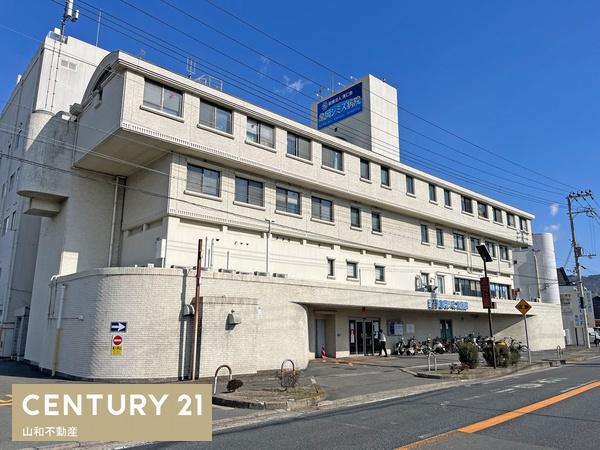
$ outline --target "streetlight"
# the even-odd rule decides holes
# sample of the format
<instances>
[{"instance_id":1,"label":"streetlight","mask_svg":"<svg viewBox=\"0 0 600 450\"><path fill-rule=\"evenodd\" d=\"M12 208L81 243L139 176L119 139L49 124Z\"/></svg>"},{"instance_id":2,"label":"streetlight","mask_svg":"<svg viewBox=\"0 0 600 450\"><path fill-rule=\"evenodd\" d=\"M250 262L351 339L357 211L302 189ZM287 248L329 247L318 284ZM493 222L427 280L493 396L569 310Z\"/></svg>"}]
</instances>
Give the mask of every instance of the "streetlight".
<instances>
[{"instance_id":1,"label":"streetlight","mask_svg":"<svg viewBox=\"0 0 600 450\"><path fill-rule=\"evenodd\" d=\"M489 330L492 348L493 364L495 370L497 367L495 351L495 344L492 323L491 308L492 306L490 288L489 279L487 275L487 262L492 262L493 260L487 248L484 244L482 244L475 246L478 252L483 261L484 267L484 278L480 279L480 284L483 303L483 308L487 307L488 313Z\"/></svg>"},{"instance_id":2,"label":"streetlight","mask_svg":"<svg viewBox=\"0 0 600 450\"><path fill-rule=\"evenodd\" d=\"M264 219L268 224L268 229L266 239L266 273L269 273L269 242L271 231L271 227L272 223L276 223L274 219L266 219L268 218Z\"/></svg>"}]
</instances>

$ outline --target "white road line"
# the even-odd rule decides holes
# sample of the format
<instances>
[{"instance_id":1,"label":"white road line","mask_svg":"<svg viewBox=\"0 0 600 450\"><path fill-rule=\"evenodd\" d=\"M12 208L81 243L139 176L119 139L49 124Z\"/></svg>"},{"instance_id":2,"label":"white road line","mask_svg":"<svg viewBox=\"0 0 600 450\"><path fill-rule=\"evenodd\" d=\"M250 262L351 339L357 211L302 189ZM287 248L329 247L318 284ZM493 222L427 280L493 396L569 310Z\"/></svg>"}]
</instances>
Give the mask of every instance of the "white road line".
<instances>
[{"instance_id":1,"label":"white road line","mask_svg":"<svg viewBox=\"0 0 600 450\"><path fill-rule=\"evenodd\" d=\"M586 382L575 386L570 387L560 391L560 393L564 393L577 388L585 385L589 383L590 382Z\"/></svg>"},{"instance_id":2,"label":"white road line","mask_svg":"<svg viewBox=\"0 0 600 450\"><path fill-rule=\"evenodd\" d=\"M511 392L516 390L515 389L515 388L507 388L505 389L491 391L496 394Z\"/></svg>"},{"instance_id":3,"label":"white road line","mask_svg":"<svg viewBox=\"0 0 600 450\"><path fill-rule=\"evenodd\" d=\"M467 401L476 399L482 397L479 395L475 395L477 396L468 397L463 399L463 401Z\"/></svg>"}]
</instances>

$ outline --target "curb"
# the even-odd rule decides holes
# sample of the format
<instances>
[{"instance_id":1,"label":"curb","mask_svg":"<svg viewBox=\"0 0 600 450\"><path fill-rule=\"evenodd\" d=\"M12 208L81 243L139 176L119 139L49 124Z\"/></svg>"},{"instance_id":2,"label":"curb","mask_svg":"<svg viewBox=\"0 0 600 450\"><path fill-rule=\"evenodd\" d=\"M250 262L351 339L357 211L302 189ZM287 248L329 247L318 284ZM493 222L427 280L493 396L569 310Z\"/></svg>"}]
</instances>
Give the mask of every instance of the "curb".
<instances>
[{"instance_id":1,"label":"curb","mask_svg":"<svg viewBox=\"0 0 600 450\"><path fill-rule=\"evenodd\" d=\"M450 374L438 374L430 372L416 372L417 377L434 379L455 380L487 380L487 379L500 377L505 375L509 375L518 372L522 372L538 368L545 368L553 366L549 361L543 361L541 362L536 362L523 367L501 368L496 370L491 375L479 377L475 375L464 375L458 374L454 375Z\"/></svg>"}]
</instances>

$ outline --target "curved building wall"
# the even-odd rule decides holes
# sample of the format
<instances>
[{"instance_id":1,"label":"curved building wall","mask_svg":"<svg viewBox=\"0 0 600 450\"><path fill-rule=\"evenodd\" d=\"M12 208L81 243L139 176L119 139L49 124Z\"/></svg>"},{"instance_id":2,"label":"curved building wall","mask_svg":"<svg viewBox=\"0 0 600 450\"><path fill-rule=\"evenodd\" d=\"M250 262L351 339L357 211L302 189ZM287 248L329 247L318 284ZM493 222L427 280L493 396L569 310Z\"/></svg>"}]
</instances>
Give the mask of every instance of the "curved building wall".
<instances>
[{"instance_id":1,"label":"curved building wall","mask_svg":"<svg viewBox=\"0 0 600 450\"><path fill-rule=\"evenodd\" d=\"M533 234L533 247L536 253L537 262L540 285L541 301L545 303L560 304L560 297L557 274L557 270L553 236L551 233Z\"/></svg>"}]
</instances>

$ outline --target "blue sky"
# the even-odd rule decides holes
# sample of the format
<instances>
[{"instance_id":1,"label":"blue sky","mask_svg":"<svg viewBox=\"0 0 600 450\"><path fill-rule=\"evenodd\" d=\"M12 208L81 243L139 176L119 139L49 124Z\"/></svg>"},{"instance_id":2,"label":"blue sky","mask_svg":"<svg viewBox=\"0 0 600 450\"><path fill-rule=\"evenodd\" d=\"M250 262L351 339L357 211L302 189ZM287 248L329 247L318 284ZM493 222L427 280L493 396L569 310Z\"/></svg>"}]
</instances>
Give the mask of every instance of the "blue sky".
<instances>
[{"instance_id":1,"label":"blue sky","mask_svg":"<svg viewBox=\"0 0 600 450\"><path fill-rule=\"evenodd\" d=\"M600 91L600 2L590 1L416 1L372 2L373 9L365 9L365 2L341 0L292 2L271 1L211 0L346 78L372 73L398 88L400 109L401 160L536 214L534 232L554 231L558 264L563 266L569 253L569 231L564 202L569 189L592 189L599 197ZM78 23L68 25L67 33L86 41L95 42L97 7L105 13L98 43L109 50L123 49L180 72L185 72L185 55L199 59L196 76L209 73L225 80L225 90L302 121L319 86L331 86L332 73L216 9L205 1L165 0L257 51L232 41L158 0L75 0L83 15ZM7 99L18 74L24 69L39 40L58 23L62 12L61 0L3 0L0 27L5 64L0 74L0 103ZM148 43L146 35L135 42L132 30L121 35L109 26L124 32L126 26L109 21L119 18L178 47L167 52ZM577 219L578 237L585 249L594 252L600 224L582 216ZM412 116L409 110L506 159L498 158ZM600 258L584 260L585 274L600 273ZM131 7L128 2L163 20L163 24ZM453 147L483 161L472 160L448 148ZM337 75L333 75L334 86L348 81ZM477 168L497 174L497 179L478 172ZM447 155L459 162L447 162L435 153ZM519 191L519 196L508 195L507 188ZM429 138L418 136L407 128L416 130ZM8 27L27 36L20 35L1 27ZM265 90L257 97L257 85Z\"/></svg>"}]
</instances>

